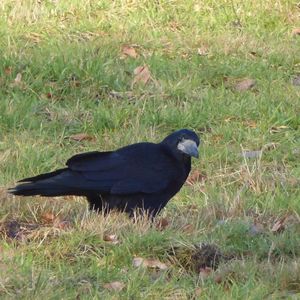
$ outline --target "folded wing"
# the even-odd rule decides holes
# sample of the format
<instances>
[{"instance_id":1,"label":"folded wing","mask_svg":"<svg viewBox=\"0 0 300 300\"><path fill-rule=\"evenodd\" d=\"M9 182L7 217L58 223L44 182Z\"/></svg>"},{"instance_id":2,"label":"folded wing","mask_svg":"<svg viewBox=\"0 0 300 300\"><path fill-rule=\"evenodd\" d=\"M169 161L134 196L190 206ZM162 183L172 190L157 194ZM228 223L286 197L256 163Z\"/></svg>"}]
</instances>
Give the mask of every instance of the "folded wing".
<instances>
[{"instance_id":1,"label":"folded wing","mask_svg":"<svg viewBox=\"0 0 300 300\"><path fill-rule=\"evenodd\" d=\"M69 169L84 179L80 185L84 184L89 188L100 192L108 192L115 195L142 193L158 193L166 188L172 178L172 168L170 162L160 150L158 145L153 144L149 144L145 147L141 144L131 149L127 147L124 151L108 152L94 152L86 153L74 156L67 161L67 165ZM148 153L144 153L146 149ZM149 151L150 147L151 153Z\"/></svg>"}]
</instances>

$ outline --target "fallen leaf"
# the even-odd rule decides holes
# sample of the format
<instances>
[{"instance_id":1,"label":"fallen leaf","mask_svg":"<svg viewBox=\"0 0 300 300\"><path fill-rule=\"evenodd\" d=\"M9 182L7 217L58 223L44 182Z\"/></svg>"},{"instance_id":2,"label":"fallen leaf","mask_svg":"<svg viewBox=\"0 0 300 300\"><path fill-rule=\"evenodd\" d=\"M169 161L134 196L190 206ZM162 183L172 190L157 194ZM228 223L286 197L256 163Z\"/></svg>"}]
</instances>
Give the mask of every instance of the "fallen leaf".
<instances>
[{"instance_id":1,"label":"fallen leaf","mask_svg":"<svg viewBox=\"0 0 300 300\"><path fill-rule=\"evenodd\" d=\"M277 148L278 144L279 143L268 143L264 145L263 144L262 150L264 151L268 151L275 150Z\"/></svg>"},{"instance_id":2,"label":"fallen leaf","mask_svg":"<svg viewBox=\"0 0 300 300\"><path fill-rule=\"evenodd\" d=\"M257 128L257 124L256 121L252 120L245 120L244 122L243 120L243 125L244 125L251 128Z\"/></svg>"},{"instance_id":3,"label":"fallen leaf","mask_svg":"<svg viewBox=\"0 0 300 300\"><path fill-rule=\"evenodd\" d=\"M163 263L156 259L148 259L144 261L147 267L153 268L157 268L161 270L165 270L169 268L168 267L165 263Z\"/></svg>"},{"instance_id":4,"label":"fallen leaf","mask_svg":"<svg viewBox=\"0 0 300 300\"><path fill-rule=\"evenodd\" d=\"M125 286L125 284L119 281L115 281L113 282L107 283L103 285L104 288L109 290L119 292L123 290Z\"/></svg>"},{"instance_id":5,"label":"fallen leaf","mask_svg":"<svg viewBox=\"0 0 300 300\"><path fill-rule=\"evenodd\" d=\"M211 136L213 142L217 143L223 139L225 137L221 134L213 134L212 137Z\"/></svg>"},{"instance_id":6,"label":"fallen leaf","mask_svg":"<svg viewBox=\"0 0 300 300\"><path fill-rule=\"evenodd\" d=\"M295 36L300 35L300 28L296 28L292 30L292 35L293 35Z\"/></svg>"},{"instance_id":7,"label":"fallen leaf","mask_svg":"<svg viewBox=\"0 0 300 300\"><path fill-rule=\"evenodd\" d=\"M51 212L46 212L44 213L43 213L41 217L44 222L48 223L52 223L56 218L56 216Z\"/></svg>"},{"instance_id":8,"label":"fallen leaf","mask_svg":"<svg viewBox=\"0 0 300 300\"><path fill-rule=\"evenodd\" d=\"M278 233L282 232L285 228L285 227L284 223L288 216L289 215L286 215L276 221L272 227L271 230L274 233Z\"/></svg>"},{"instance_id":9,"label":"fallen leaf","mask_svg":"<svg viewBox=\"0 0 300 300\"><path fill-rule=\"evenodd\" d=\"M166 229L169 225L169 221L165 218L161 218L156 225L156 228L162 231L162 230Z\"/></svg>"},{"instance_id":10,"label":"fallen leaf","mask_svg":"<svg viewBox=\"0 0 300 300\"><path fill-rule=\"evenodd\" d=\"M183 226L181 230L184 232L188 234L193 232L195 229L193 225L191 224L187 224Z\"/></svg>"},{"instance_id":11,"label":"fallen leaf","mask_svg":"<svg viewBox=\"0 0 300 300\"><path fill-rule=\"evenodd\" d=\"M138 66L134 71L134 76L135 74L132 84L132 86L139 82L143 82L141 83L145 84L150 80L151 76L149 68L145 65L143 66Z\"/></svg>"},{"instance_id":12,"label":"fallen leaf","mask_svg":"<svg viewBox=\"0 0 300 300\"><path fill-rule=\"evenodd\" d=\"M221 274L217 274L214 278L214 282L218 284L222 283L223 282L223 278Z\"/></svg>"},{"instance_id":13,"label":"fallen leaf","mask_svg":"<svg viewBox=\"0 0 300 300\"><path fill-rule=\"evenodd\" d=\"M144 259L140 257L135 257L132 262L133 266L135 267L139 267L143 265Z\"/></svg>"},{"instance_id":14,"label":"fallen leaf","mask_svg":"<svg viewBox=\"0 0 300 300\"><path fill-rule=\"evenodd\" d=\"M292 84L295 86L300 86L300 74L297 75L297 76L292 79Z\"/></svg>"},{"instance_id":15,"label":"fallen leaf","mask_svg":"<svg viewBox=\"0 0 300 300\"><path fill-rule=\"evenodd\" d=\"M189 59L190 55L190 53L188 52L183 52L181 55L182 58L185 59Z\"/></svg>"},{"instance_id":16,"label":"fallen leaf","mask_svg":"<svg viewBox=\"0 0 300 300\"><path fill-rule=\"evenodd\" d=\"M105 234L103 238L104 241L109 242L113 244L118 244L119 242L118 237L117 239L117 235L113 234Z\"/></svg>"},{"instance_id":17,"label":"fallen leaf","mask_svg":"<svg viewBox=\"0 0 300 300\"><path fill-rule=\"evenodd\" d=\"M12 67L6 67L4 70L5 75L9 76L10 74L11 76L12 71Z\"/></svg>"},{"instance_id":18,"label":"fallen leaf","mask_svg":"<svg viewBox=\"0 0 300 300\"><path fill-rule=\"evenodd\" d=\"M71 227L71 223L68 221L63 221L59 219L61 218L56 218L54 222L54 226L57 228L64 230L65 230Z\"/></svg>"},{"instance_id":19,"label":"fallen leaf","mask_svg":"<svg viewBox=\"0 0 300 300\"><path fill-rule=\"evenodd\" d=\"M156 259L146 259L139 257L135 257L132 262L134 267L142 267L157 268L161 270L165 270L169 268L168 267L165 263L163 263Z\"/></svg>"},{"instance_id":20,"label":"fallen leaf","mask_svg":"<svg viewBox=\"0 0 300 300\"><path fill-rule=\"evenodd\" d=\"M200 268L199 273L199 277L203 280L209 277L211 274L213 270L213 269L209 267L204 267L206 268Z\"/></svg>"},{"instance_id":21,"label":"fallen leaf","mask_svg":"<svg viewBox=\"0 0 300 300\"><path fill-rule=\"evenodd\" d=\"M203 46L197 49L197 51L198 55L203 56L209 55L208 54L208 47L204 46Z\"/></svg>"},{"instance_id":22,"label":"fallen leaf","mask_svg":"<svg viewBox=\"0 0 300 300\"><path fill-rule=\"evenodd\" d=\"M95 137L87 134L85 133L78 133L80 134L71 135L69 138L72 140L80 142L83 141L94 141L95 139Z\"/></svg>"},{"instance_id":23,"label":"fallen leaf","mask_svg":"<svg viewBox=\"0 0 300 300\"><path fill-rule=\"evenodd\" d=\"M255 80L247 78L246 79L240 80L240 81L236 83L235 88L235 90L240 92L248 90L254 87L256 83Z\"/></svg>"},{"instance_id":24,"label":"fallen leaf","mask_svg":"<svg viewBox=\"0 0 300 300\"><path fill-rule=\"evenodd\" d=\"M22 74L21 73L17 73L16 78L14 80L15 85L16 84L20 84L22 80Z\"/></svg>"},{"instance_id":25,"label":"fallen leaf","mask_svg":"<svg viewBox=\"0 0 300 300\"><path fill-rule=\"evenodd\" d=\"M200 171L196 170L194 170L189 176L187 180L186 181L187 184L191 186L198 182L203 182L207 179L205 175L203 175Z\"/></svg>"},{"instance_id":26,"label":"fallen leaf","mask_svg":"<svg viewBox=\"0 0 300 300\"><path fill-rule=\"evenodd\" d=\"M125 44L122 48L122 53L124 58L126 57L137 58L138 55L134 47L126 45Z\"/></svg>"}]
</instances>

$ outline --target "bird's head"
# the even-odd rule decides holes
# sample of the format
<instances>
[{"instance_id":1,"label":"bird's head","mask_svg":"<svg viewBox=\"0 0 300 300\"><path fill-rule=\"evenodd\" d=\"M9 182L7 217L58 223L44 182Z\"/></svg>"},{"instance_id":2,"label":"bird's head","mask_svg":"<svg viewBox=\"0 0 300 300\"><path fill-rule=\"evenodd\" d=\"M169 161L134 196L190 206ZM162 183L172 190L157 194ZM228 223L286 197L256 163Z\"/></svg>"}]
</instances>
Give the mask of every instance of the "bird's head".
<instances>
[{"instance_id":1,"label":"bird's head","mask_svg":"<svg viewBox=\"0 0 300 300\"><path fill-rule=\"evenodd\" d=\"M183 154L186 156L199 158L199 154L198 147L200 143L200 139L199 138L195 132L187 129L182 129L172 133L163 140L162 143L168 145L169 148L171 148L172 152L177 154L175 155Z\"/></svg>"}]
</instances>

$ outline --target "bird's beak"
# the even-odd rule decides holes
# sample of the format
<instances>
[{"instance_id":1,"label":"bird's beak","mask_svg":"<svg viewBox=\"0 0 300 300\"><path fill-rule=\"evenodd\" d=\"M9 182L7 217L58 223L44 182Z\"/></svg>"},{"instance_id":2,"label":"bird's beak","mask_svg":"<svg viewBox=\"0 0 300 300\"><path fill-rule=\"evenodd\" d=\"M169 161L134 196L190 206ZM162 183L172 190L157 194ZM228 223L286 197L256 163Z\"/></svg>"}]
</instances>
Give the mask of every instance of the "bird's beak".
<instances>
[{"instance_id":1,"label":"bird's beak","mask_svg":"<svg viewBox=\"0 0 300 300\"><path fill-rule=\"evenodd\" d=\"M179 142L177 146L178 150L179 150L188 155L194 157L198 158L199 156L198 148L196 142L192 141L194 140L184 139L183 141Z\"/></svg>"}]
</instances>

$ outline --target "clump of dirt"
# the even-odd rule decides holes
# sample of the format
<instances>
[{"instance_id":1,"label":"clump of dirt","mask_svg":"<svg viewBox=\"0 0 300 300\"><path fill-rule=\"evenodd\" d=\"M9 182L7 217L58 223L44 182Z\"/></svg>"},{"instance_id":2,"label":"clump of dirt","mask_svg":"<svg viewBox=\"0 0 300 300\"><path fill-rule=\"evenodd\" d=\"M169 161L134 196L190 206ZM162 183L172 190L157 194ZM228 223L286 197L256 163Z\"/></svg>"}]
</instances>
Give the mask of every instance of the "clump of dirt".
<instances>
[{"instance_id":1,"label":"clump of dirt","mask_svg":"<svg viewBox=\"0 0 300 300\"><path fill-rule=\"evenodd\" d=\"M2 236L2 238L7 239L7 238L13 240L23 241L25 240L27 235L33 231L38 229L40 225L36 224L29 224L15 220L10 220L0 224L0 236Z\"/></svg>"},{"instance_id":2,"label":"clump of dirt","mask_svg":"<svg viewBox=\"0 0 300 300\"><path fill-rule=\"evenodd\" d=\"M173 263L181 265L186 270L198 273L203 269L210 268L216 270L221 262L226 261L233 259L233 255L224 254L217 245L213 244L205 243L200 244L191 246L177 246L173 247L170 251L170 259Z\"/></svg>"},{"instance_id":3,"label":"clump of dirt","mask_svg":"<svg viewBox=\"0 0 300 300\"><path fill-rule=\"evenodd\" d=\"M221 260L225 258L225 256L217 246L213 244L200 244L200 245L196 247L195 251L191 258L192 260L196 271L204 268L209 267L213 269L217 269L218 266L221 261Z\"/></svg>"}]
</instances>

